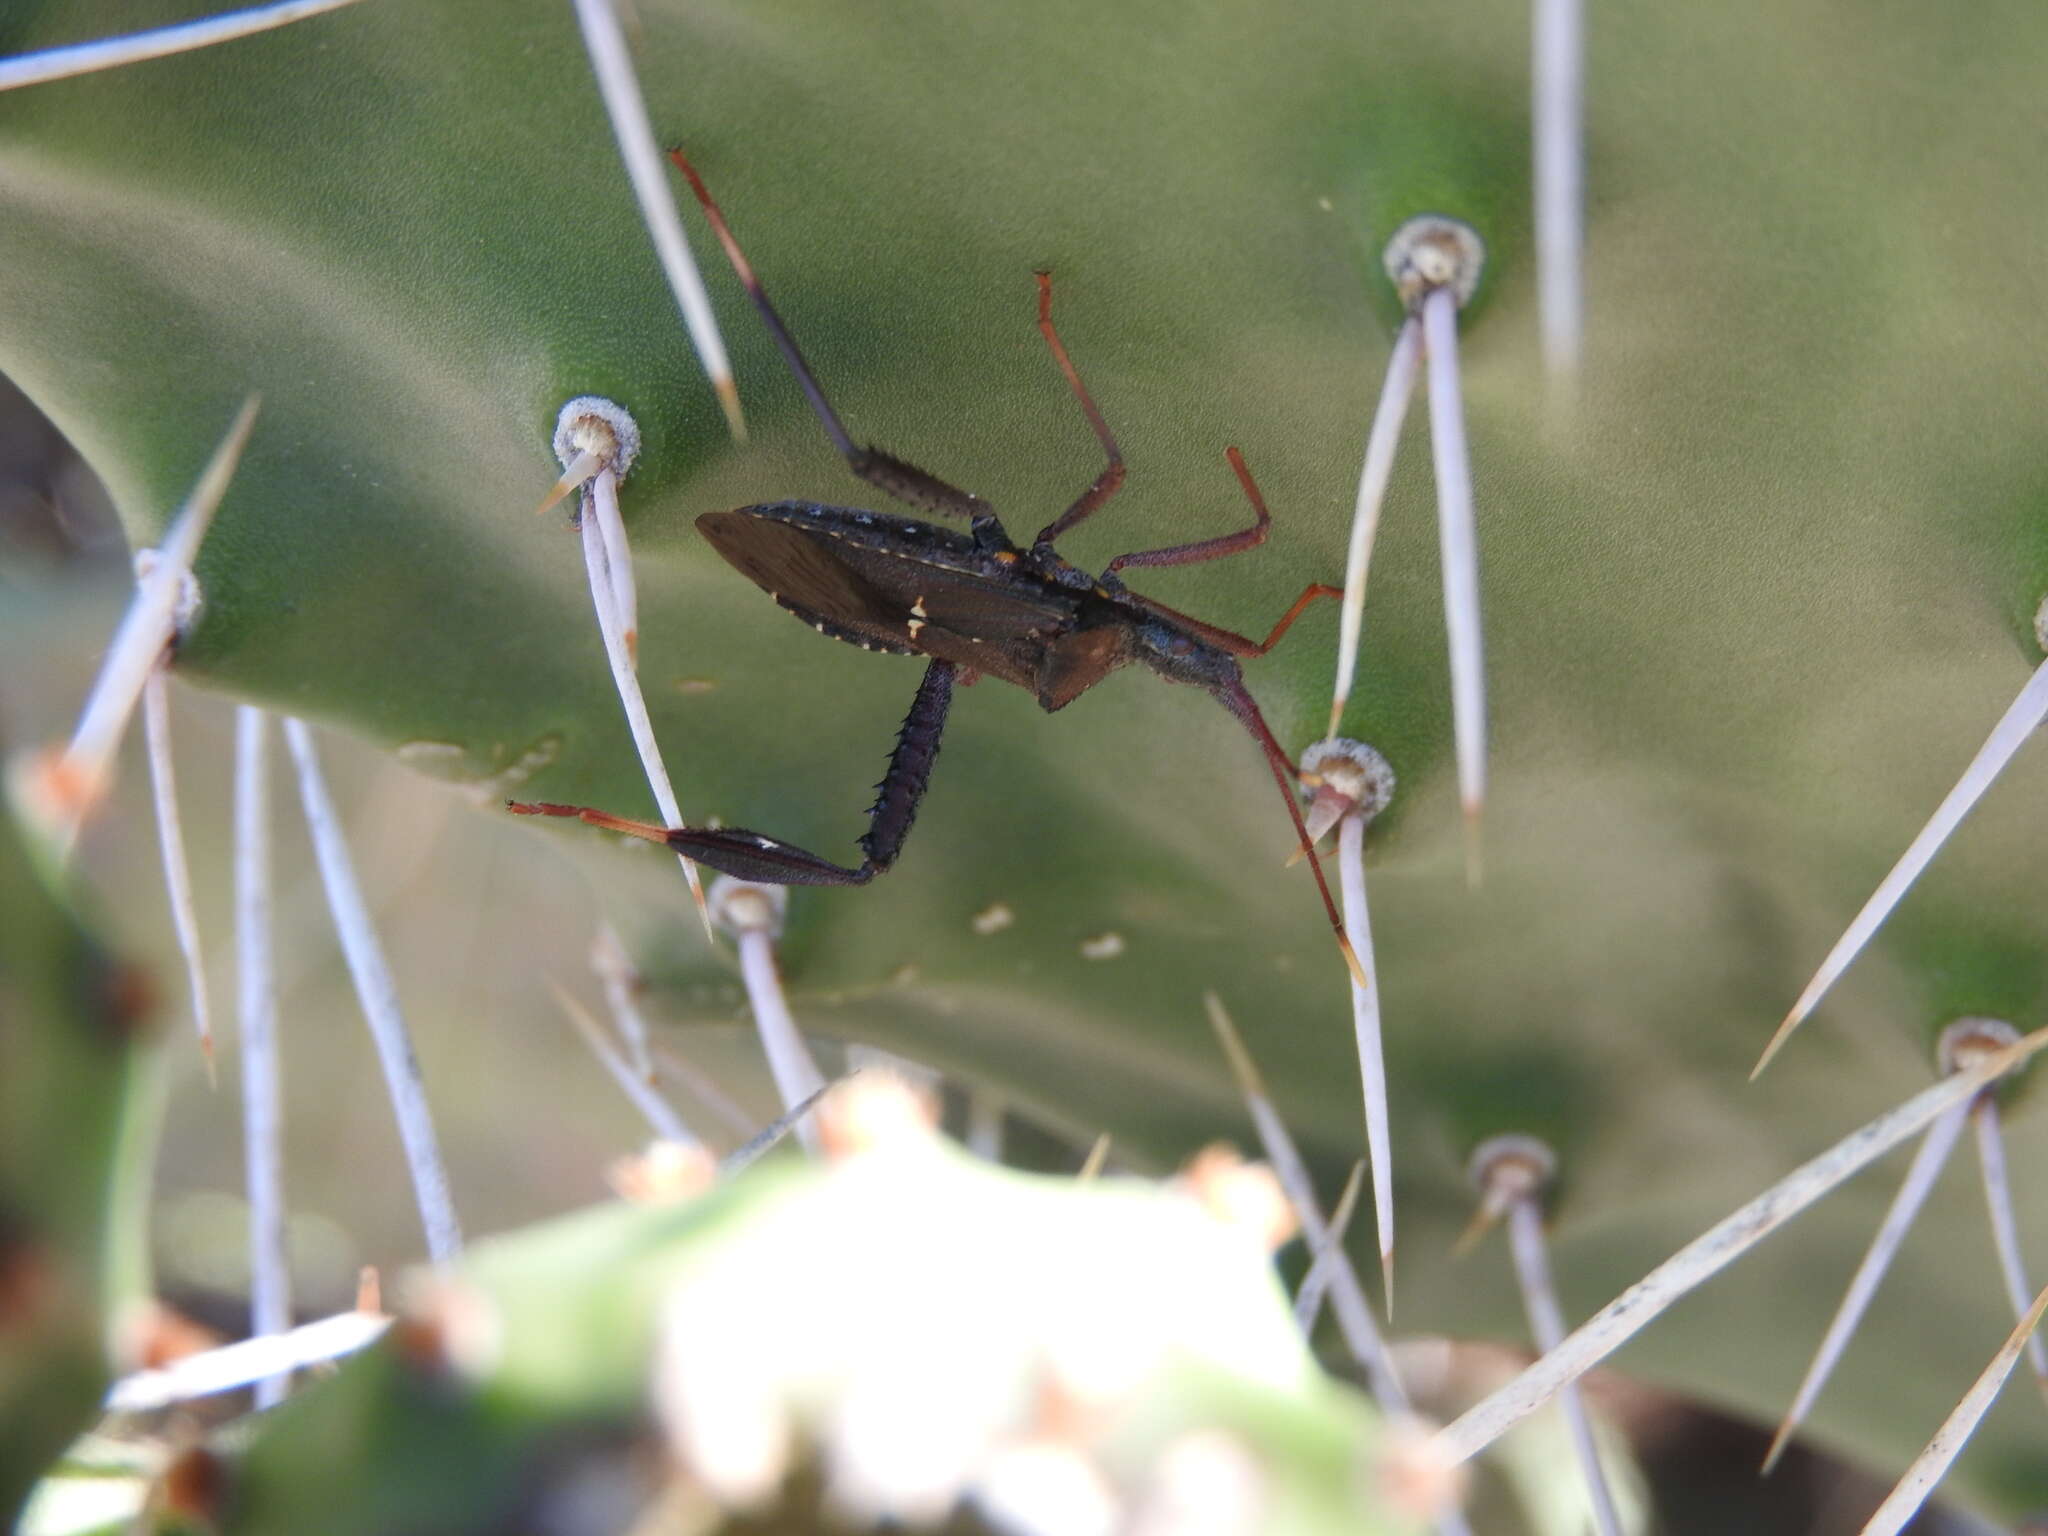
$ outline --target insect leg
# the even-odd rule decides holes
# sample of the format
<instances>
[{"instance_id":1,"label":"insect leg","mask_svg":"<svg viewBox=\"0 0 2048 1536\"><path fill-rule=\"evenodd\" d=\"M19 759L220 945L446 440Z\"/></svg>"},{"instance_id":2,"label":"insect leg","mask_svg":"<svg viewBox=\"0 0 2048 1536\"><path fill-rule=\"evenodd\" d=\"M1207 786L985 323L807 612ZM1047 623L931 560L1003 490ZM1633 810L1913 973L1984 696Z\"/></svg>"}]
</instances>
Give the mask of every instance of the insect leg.
<instances>
[{"instance_id":1,"label":"insect leg","mask_svg":"<svg viewBox=\"0 0 2048 1536\"><path fill-rule=\"evenodd\" d=\"M925 512L968 519L978 537L991 547L1010 548L1010 542L989 506L979 498L953 486L926 471L879 450L855 445L772 303L704 182L680 149L670 149L668 155L687 180L765 326L833 444L857 477Z\"/></svg>"},{"instance_id":2,"label":"insect leg","mask_svg":"<svg viewBox=\"0 0 2048 1536\"><path fill-rule=\"evenodd\" d=\"M1126 471L1117 441L1082 382L1057 333L1051 317L1051 273L1042 271L1035 274L1039 287L1039 326L1056 362L1063 373L1106 454L1107 463L1090 487L1057 519L1038 534L1034 544L1046 546L1097 510L1121 487Z\"/></svg>"},{"instance_id":3,"label":"insect leg","mask_svg":"<svg viewBox=\"0 0 2048 1536\"><path fill-rule=\"evenodd\" d=\"M662 844L720 872L744 880L783 885L862 885L876 872L869 863L857 868L843 867L799 847L745 829L675 828L619 817L596 808L544 802L506 802L515 814L576 818L594 826Z\"/></svg>"},{"instance_id":4,"label":"insect leg","mask_svg":"<svg viewBox=\"0 0 2048 1536\"><path fill-rule=\"evenodd\" d=\"M622 818L595 808L552 803L507 803L516 814L566 817L661 844L735 878L782 885L862 886L891 866L909 832L938 751L950 701L954 672L953 663L932 660L903 724L875 804L870 809L870 830L859 840L866 856L860 867L844 867L800 847L743 828L674 828Z\"/></svg>"},{"instance_id":5,"label":"insect leg","mask_svg":"<svg viewBox=\"0 0 2048 1536\"><path fill-rule=\"evenodd\" d=\"M1343 591L1341 587L1320 583L1310 583L1277 622L1264 640L1242 654L1257 656L1265 655L1275 646L1310 603L1319 598L1342 600Z\"/></svg>"},{"instance_id":6,"label":"insect leg","mask_svg":"<svg viewBox=\"0 0 2048 1536\"><path fill-rule=\"evenodd\" d=\"M1236 656L1245 657L1263 656L1270 651L1312 601L1320 597L1341 598L1342 588L1319 583L1308 586L1275 625L1263 642L1201 621L1142 594L1125 591L1125 599Z\"/></svg>"},{"instance_id":7,"label":"insect leg","mask_svg":"<svg viewBox=\"0 0 2048 1536\"><path fill-rule=\"evenodd\" d=\"M938 752L951 698L956 666L948 660L932 659L903 723L884 778L878 785L878 796L870 811L870 828L860 841L867 858L864 867L871 875L885 871L893 864L911 828Z\"/></svg>"},{"instance_id":8,"label":"insect leg","mask_svg":"<svg viewBox=\"0 0 2048 1536\"><path fill-rule=\"evenodd\" d=\"M1127 566L1167 566L1197 563L1224 557L1256 547L1265 541L1271 518L1265 503L1238 449L1234 446L1227 449L1227 457L1256 513L1254 526L1236 533L1186 544L1119 555L1104 568L1105 576Z\"/></svg>"},{"instance_id":9,"label":"insect leg","mask_svg":"<svg viewBox=\"0 0 2048 1536\"><path fill-rule=\"evenodd\" d=\"M1307 856L1341 954L1355 982L1362 988L1370 984L1352 947L1303 820L1296 792L1296 769L1271 734L1254 700L1239 682L1213 688L1214 696L1244 725L1266 757L1294 825L1301 850Z\"/></svg>"}]
</instances>

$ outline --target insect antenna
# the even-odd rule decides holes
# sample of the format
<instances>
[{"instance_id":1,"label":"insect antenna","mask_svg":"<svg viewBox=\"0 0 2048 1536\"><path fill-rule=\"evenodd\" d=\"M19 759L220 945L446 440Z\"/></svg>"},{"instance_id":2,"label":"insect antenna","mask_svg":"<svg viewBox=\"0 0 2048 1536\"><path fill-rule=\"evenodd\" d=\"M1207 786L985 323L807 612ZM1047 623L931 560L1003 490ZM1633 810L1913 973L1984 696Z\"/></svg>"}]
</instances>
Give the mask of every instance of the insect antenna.
<instances>
[{"instance_id":1,"label":"insect antenna","mask_svg":"<svg viewBox=\"0 0 2048 1536\"><path fill-rule=\"evenodd\" d=\"M926 471L875 448L856 446L822 389L700 175L680 149L670 149L669 158L687 180L767 331L833 444L857 477L926 512L968 520L984 543L1006 549L1011 541L985 502Z\"/></svg>"},{"instance_id":2,"label":"insect antenna","mask_svg":"<svg viewBox=\"0 0 2048 1536\"><path fill-rule=\"evenodd\" d=\"M1265 755L1297 832L1302 851L1306 853L1341 953L1355 983L1362 988L1371 985L1348 938L1343 921L1329 887L1297 803L1294 767L1271 733L1255 701L1241 683L1227 682L1214 686L1214 695L1248 730Z\"/></svg>"},{"instance_id":3,"label":"insect antenna","mask_svg":"<svg viewBox=\"0 0 2048 1536\"><path fill-rule=\"evenodd\" d=\"M799 348L770 301L764 288L704 182L680 149L670 148L667 155L689 183L737 275L779 351L784 356L819 420L838 451L851 460L860 453L814 378Z\"/></svg>"}]
</instances>

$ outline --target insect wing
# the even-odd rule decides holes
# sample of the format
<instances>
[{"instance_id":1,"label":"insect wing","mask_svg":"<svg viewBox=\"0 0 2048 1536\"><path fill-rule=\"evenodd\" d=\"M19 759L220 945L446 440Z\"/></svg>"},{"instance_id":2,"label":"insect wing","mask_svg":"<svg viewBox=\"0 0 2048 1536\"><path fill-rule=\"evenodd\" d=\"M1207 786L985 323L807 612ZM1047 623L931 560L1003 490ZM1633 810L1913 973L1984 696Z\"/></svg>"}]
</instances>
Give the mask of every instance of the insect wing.
<instances>
[{"instance_id":1,"label":"insect wing","mask_svg":"<svg viewBox=\"0 0 2048 1536\"><path fill-rule=\"evenodd\" d=\"M697 519L698 529L725 560L777 600L852 627L890 622L894 617L894 605L838 557L838 550L830 540L790 523L738 511L706 514Z\"/></svg>"},{"instance_id":2,"label":"insect wing","mask_svg":"<svg viewBox=\"0 0 2048 1536\"><path fill-rule=\"evenodd\" d=\"M908 519L796 503L701 515L696 525L725 559L792 611L835 637L894 651L908 650L952 659L1030 687L1047 639L1072 625L1079 606L1074 596L975 548L965 536Z\"/></svg>"},{"instance_id":3,"label":"insect wing","mask_svg":"<svg viewBox=\"0 0 2048 1536\"><path fill-rule=\"evenodd\" d=\"M969 641L1000 646L1038 639L1072 623L1077 607L1069 595L1034 579L991 575L942 564L884 558L874 551L848 547L842 553L848 565L874 589L888 591L900 624L914 623L922 637L942 632Z\"/></svg>"},{"instance_id":4,"label":"insect wing","mask_svg":"<svg viewBox=\"0 0 2048 1536\"><path fill-rule=\"evenodd\" d=\"M944 659L1037 693L1049 648L1074 625L1079 605L1073 594L997 561L985 568L890 557L872 549L848 547L841 552L848 563L876 589L887 585L898 619L888 638L932 657ZM986 565L990 557L978 554L971 558Z\"/></svg>"}]
</instances>

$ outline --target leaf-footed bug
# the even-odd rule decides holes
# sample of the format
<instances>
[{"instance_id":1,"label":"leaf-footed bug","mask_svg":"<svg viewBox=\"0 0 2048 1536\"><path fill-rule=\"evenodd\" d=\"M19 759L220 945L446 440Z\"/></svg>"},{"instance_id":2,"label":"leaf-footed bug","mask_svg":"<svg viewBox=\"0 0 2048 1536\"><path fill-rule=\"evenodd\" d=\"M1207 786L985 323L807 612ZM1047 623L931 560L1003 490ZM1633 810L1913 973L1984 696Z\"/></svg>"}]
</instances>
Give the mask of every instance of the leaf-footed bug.
<instances>
[{"instance_id":1,"label":"leaf-footed bug","mask_svg":"<svg viewBox=\"0 0 2048 1536\"><path fill-rule=\"evenodd\" d=\"M1053 542L1098 510L1121 487L1125 470L1116 440L1078 375L1052 323L1050 274L1038 272L1039 329L1107 456L1093 483L1025 548L1015 545L987 503L892 455L855 445L791 337L700 177L680 151L672 151L765 325L832 442L856 476L924 513L964 519L966 532L903 516L797 501L762 504L699 516L696 527L726 560L818 632L872 651L929 658L861 839L864 861L852 868L749 829L669 827L629 820L591 807L511 802L517 813L570 817L660 843L740 879L787 885L863 885L892 865L908 835L938 751L955 681L991 676L1024 688L1049 712L1058 710L1127 662L1141 662L1168 680L1202 687L1242 723L1266 757L1310 863L1340 949L1355 978L1365 983L1301 818L1291 765L1245 686L1238 659L1266 654L1313 599L1341 595L1324 583L1307 586L1262 642L1206 624L1128 589L1116 573L1125 568L1192 564L1248 550L1265 542L1271 516L1237 448L1227 456L1257 516L1253 526L1221 537L1115 557L1098 577L1057 554Z\"/></svg>"}]
</instances>

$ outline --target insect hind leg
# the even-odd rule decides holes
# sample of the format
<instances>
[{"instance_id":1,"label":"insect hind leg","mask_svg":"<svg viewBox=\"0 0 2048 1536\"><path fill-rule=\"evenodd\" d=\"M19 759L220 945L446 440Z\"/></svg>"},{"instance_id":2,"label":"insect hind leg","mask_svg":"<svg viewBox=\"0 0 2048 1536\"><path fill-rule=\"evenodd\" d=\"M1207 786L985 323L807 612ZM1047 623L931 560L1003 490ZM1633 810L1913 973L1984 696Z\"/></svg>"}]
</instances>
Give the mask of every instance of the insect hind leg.
<instances>
[{"instance_id":1,"label":"insect hind leg","mask_svg":"<svg viewBox=\"0 0 2048 1536\"><path fill-rule=\"evenodd\" d=\"M506 802L513 813L571 818L663 845L734 878L778 885L862 886L891 867L909 833L935 761L948 712L955 669L951 662L932 660L905 719L860 844L866 857L858 867L841 866L801 847L743 828L671 828L621 817L595 808L544 802Z\"/></svg>"},{"instance_id":2,"label":"insect hind leg","mask_svg":"<svg viewBox=\"0 0 2048 1536\"><path fill-rule=\"evenodd\" d=\"M857 869L840 866L798 847L743 828L672 828L620 817L593 807L557 803L507 801L507 808L516 814L579 819L593 826L662 844L720 872L743 880L782 885L864 885L879 871L867 863Z\"/></svg>"},{"instance_id":3,"label":"insect hind leg","mask_svg":"<svg viewBox=\"0 0 2048 1536\"><path fill-rule=\"evenodd\" d=\"M956 665L936 658L931 661L899 731L876 801L869 809L870 825L861 842L870 876L888 869L894 862L912 826L939 750L951 700Z\"/></svg>"},{"instance_id":4,"label":"insect hind leg","mask_svg":"<svg viewBox=\"0 0 2048 1536\"><path fill-rule=\"evenodd\" d=\"M855 868L843 867L798 846L745 829L680 829L671 829L666 844L696 861L737 879L776 885L855 886L867 884L880 871L870 860Z\"/></svg>"}]
</instances>

